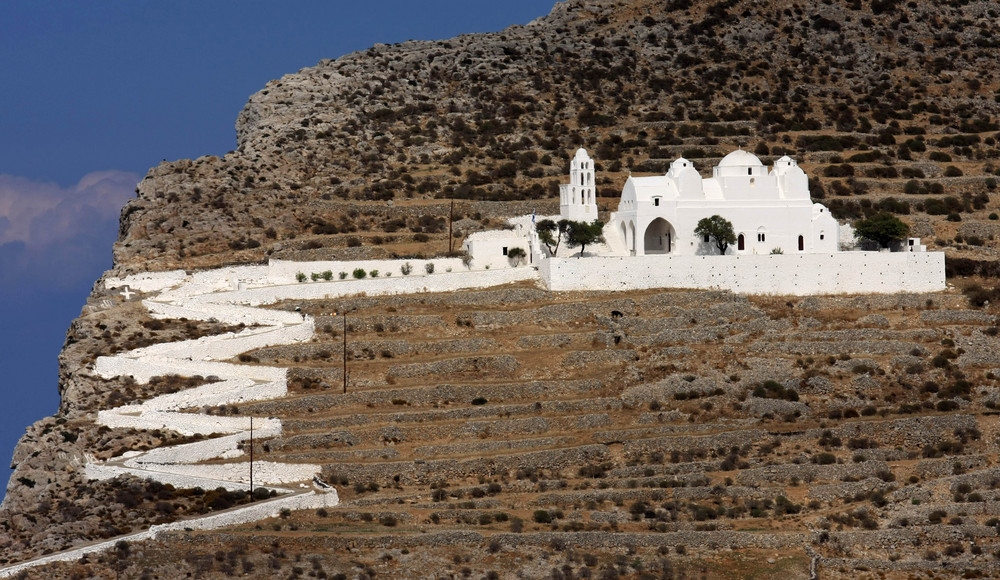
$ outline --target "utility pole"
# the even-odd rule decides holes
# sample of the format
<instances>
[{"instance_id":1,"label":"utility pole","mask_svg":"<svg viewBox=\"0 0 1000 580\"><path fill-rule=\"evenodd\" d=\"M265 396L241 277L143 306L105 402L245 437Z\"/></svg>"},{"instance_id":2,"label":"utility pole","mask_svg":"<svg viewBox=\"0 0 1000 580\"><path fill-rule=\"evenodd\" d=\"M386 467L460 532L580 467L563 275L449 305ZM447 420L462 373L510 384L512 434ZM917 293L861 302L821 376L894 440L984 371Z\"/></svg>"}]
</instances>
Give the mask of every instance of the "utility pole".
<instances>
[{"instance_id":1,"label":"utility pole","mask_svg":"<svg viewBox=\"0 0 1000 580\"><path fill-rule=\"evenodd\" d=\"M253 417L251 414L250 419L250 463L249 467L250 477L250 496L251 502L253 499L253 434Z\"/></svg>"},{"instance_id":2,"label":"utility pole","mask_svg":"<svg viewBox=\"0 0 1000 580\"><path fill-rule=\"evenodd\" d=\"M454 200L452 200L450 207L449 223L448 242L448 251L450 257L453 247L453 228L454 206Z\"/></svg>"},{"instance_id":3,"label":"utility pole","mask_svg":"<svg viewBox=\"0 0 1000 580\"><path fill-rule=\"evenodd\" d=\"M347 385L348 381L347 374L347 337L346 312L346 308L343 313L343 393L347 395Z\"/></svg>"}]
</instances>

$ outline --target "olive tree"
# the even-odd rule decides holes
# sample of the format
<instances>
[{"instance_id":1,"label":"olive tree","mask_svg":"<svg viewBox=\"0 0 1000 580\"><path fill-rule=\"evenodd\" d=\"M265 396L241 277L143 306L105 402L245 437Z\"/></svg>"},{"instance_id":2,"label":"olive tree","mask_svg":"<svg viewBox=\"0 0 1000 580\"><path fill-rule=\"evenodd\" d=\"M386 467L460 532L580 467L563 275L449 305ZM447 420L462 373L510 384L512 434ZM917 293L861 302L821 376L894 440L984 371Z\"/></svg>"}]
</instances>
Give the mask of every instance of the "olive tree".
<instances>
[{"instance_id":1,"label":"olive tree","mask_svg":"<svg viewBox=\"0 0 1000 580\"><path fill-rule=\"evenodd\" d=\"M699 220L694 231L696 235L703 236L708 236L715 244L719 251L720 255L725 254L729 245L736 242L737 238L731 222L718 215L714 215L707 218L703 218Z\"/></svg>"},{"instance_id":2,"label":"olive tree","mask_svg":"<svg viewBox=\"0 0 1000 580\"><path fill-rule=\"evenodd\" d=\"M546 247L552 257L556 256L560 244L569 227L570 221L563 218L557 222L550 219L544 219L537 222L535 226L539 239Z\"/></svg>"},{"instance_id":3,"label":"olive tree","mask_svg":"<svg viewBox=\"0 0 1000 580\"><path fill-rule=\"evenodd\" d=\"M603 234L604 223L595 219L592 223L573 221L568 222L566 237L566 244L570 247L580 247L580 253L578 257L583 255L586 246L605 241Z\"/></svg>"},{"instance_id":4,"label":"olive tree","mask_svg":"<svg viewBox=\"0 0 1000 580\"><path fill-rule=\"evenodd\" d=\"M854 234L857 241L868 240L878 242L881 247L886 248L892 243L906 238L909 232L909 226L905 223L888 212L880 212L854 223Z\"/></svg>"},{"instance_id":5,"label":"olive tree","mask_svg":"<svg viewBox=\"0 0 1000 580\"><path fill-rule=\"evenodd\" d=\"M526 252L523 248L517 247L512 247L508 252L507 257L516 268L523 260L527 256Z\"/></svg>"}]
</instances>

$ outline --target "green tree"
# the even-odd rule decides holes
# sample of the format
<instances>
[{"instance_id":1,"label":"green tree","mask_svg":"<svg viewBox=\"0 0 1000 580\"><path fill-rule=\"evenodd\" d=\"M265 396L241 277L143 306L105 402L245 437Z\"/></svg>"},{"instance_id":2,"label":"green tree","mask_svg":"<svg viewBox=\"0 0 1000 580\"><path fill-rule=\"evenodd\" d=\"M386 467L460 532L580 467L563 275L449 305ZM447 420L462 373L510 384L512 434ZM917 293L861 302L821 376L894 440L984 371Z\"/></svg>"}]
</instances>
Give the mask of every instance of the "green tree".
<instances>
[{"instance_id":1,"label":"green tree","mask_svg":"<svg viewBox=\"0 0 1000 580\"><path fill-rule=\"evenodd\" d=\"M566 244L570 247L580 247L580 253L578 257L582 256L587 245L604 242L603 231L603 222L596 220L590 223L573 221L568 222L566 234Z\"/></svg>"},{"instance_id":2,"label":"green tree","mask_svg":"<svg viewBox=\"0 0 1000 580\"><path fill-rule=\"evenodd\" d=\"M519 247L512 247L508 252L507 257L513 264L516 268L520 264L527 255L524 249Z\"/></svg>"},{"instance_id":3,"label":"green tree","mask_svg":"<svg viewBox=\"0 0 1000 580\"><path fill-rule=\"evenodd\" d=\"M870 217L857 221L854 225L856 239L860 241L866 239L878 242L882 248L888 247L893 241L900 241L906 238L909 232L909 226L905 223L888 212L880 212Z\"/></svg>"},{"instance_id":4,"label":"green tree","mask_svg":"<svg viewBox=\"0 0 1000 580\"><path fill-rule=\"evenodd\" d=\"M729 245L738 241L732 225L732 223L718 215L714 215L708 218L702 218L697 224L695 230L695 234L701 236L708 236L715 244L722 256L725 253Z\"/></svg>"},{"instance_id":5,"label":"green tree","mask_svg":"<svg viewBox=\"0 0 1000 580\"><path fill-rule=\"evenodd\" d=\"M537 222L535 226L538 233L539 239L546 246L551 256L556 256L560 244L569 227L569 220L563 219L556 222L550 219L544 219Z\"/></svg>"}]
</instances>

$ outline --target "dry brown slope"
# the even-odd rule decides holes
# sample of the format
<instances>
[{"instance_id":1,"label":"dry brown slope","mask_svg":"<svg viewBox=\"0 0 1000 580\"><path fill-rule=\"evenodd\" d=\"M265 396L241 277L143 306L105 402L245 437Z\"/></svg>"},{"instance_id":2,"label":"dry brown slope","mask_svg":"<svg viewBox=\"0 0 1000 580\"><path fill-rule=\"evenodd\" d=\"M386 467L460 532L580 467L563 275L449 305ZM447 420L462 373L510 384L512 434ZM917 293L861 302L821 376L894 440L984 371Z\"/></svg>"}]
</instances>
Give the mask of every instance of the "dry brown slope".
<instances>
[{"instance_id":1,"label":"dry brown slope","mask_svg":"<svg viewBox=\"0 0 1000 580\"><path fill-rule=\"evenodd\" d=\"M548 292L525 286L483 291L286 304L318 317L322 333L310 344L262 349L241 357L245 363L293 366L292 393L282 400L205 411L278 416L287 427L284 436L256 443L257 457L324 463L324 475L341 489L342 506L318 513L303 512L229 532L171 536L159 544L133 547L159 556L125 563L130 572L172 577L250 569L251 577L323 570L328 573L445 577L449 574L550 575L553 567L566 577L615 573L636 579L644 573L737 577L747 567L804 578L812 554L819 554L823 577L847 577L859 567L900 578L911 570L959 570L994 575L1000 474L997 470L997 401L996 309L970 310L959 294L753 299L720 292L678 291L593 295ZM324 315L334 308L349 308L349 394L341 393L340 328ZM168 567L160 558L171 551L188 554L185 563Z\"/></svg>"}]
</instances>

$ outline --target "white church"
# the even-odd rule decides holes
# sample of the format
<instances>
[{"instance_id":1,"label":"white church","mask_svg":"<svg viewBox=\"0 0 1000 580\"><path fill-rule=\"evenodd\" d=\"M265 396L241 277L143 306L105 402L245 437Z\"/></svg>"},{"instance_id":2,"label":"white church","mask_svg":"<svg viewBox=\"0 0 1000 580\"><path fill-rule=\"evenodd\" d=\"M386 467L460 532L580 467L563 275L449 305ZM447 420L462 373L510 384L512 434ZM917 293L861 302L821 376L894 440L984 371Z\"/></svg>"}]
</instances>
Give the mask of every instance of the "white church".
<instances>
[{"instance_id":1,"label":"white church","mask_svg":"<svg viewBox=\"0 0 1000 580\"><path fill-rule=\"evenodd\" d=\"M903 252L841 251L842 228L829 209L811 201L807 175L790 156L781 157L769 168L750 152L735 150L723 158L708 177L702 177L688 159L675 160L664 175L627 178L617 208L603 228L605 243L586 246L585 256L563 244L554 257L539 240L533 214L510 219L505 229L472 233L462 247L472 258L472 267L479 269L533 267L549 289L562 291L589 290L613 291L658 288L702 288L727 289L743 293L792 295L937 291L945 289L944 253L927 251L917 238L908 239ZM598 219L594 160L581 148L571 160L569 183L560 187L560 215L547 218L589 222ZM699 220L717 215L732 223L736 239L721 257L713 240L694 234Z\"/></svg>"},{"instance_id":2,"label":"white church","mask_svg":"<svg viewBox=\"0 0 1000 580\"><path fill-rule=\"evenodd\" d=\"M618 207L604 227L605 244L588 247L588 256L718 255L714 241L694 234L699 219L718 215L730 221L738 240L727 249L727 255L782 254L829 254L840 250L840 225L825 206L811 201L806 173L788 156L780 158L769 171L755 155L741 149L725 156L713 170L711 178L703 178L691 162L683 158L675 160L665 175L641 177L629 176L624 186ZM512 219L513 229L475 233L466 240L464 249L481 265L505 267L509 250L517 246L527 251L529 263L548 257L547 251L538 242L529 218ZM551 218L590 222L598 219L594 161L582 147L571 160L569 182L560 186L560 214Z\"/></svg>"},{"instance_id":3,"label":"white church","mask_svg":"<svg viewBox=\"0 0 1000 580\"><path fill-rule=\"evenodd\" d=\"M719 215L732 223L738 241L727 250L727 254L768 254L779 250L784 253L831 253L839 250L839 224L826 207L810 200L807 175L790 157L781 157L769 171L756 156L743 150L736 150L724 157L709 178L702 178L690 161L680 158L673 162L665 176L629 177L624 186L617 211L612 214L604 231L612 255L709 255L719 253L713 241L694 234L699 219ZM561 187L560 214L562 218L577 221L592 221L598 214L595 200L593 160L580 148L571 162L570 183Z\"/></svg>"}]
</instances>

